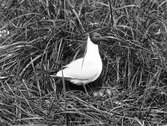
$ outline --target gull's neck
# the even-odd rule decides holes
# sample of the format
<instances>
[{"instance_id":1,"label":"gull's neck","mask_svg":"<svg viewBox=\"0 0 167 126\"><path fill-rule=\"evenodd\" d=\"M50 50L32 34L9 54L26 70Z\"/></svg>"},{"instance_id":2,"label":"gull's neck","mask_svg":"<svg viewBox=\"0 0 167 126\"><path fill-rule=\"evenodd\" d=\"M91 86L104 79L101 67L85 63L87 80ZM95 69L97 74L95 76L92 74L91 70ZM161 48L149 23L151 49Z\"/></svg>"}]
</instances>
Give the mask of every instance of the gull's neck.
<instances>
[{"instance_id":1,"label":"gull's neck","mask_svg":"<svg viewBox=\"0 0 167 126\"><path fill-rule=\"evenodd\" d=\"M85 57L89 57L93 59L93 58L101 56L99 54L99 50L98 45L93 43L90 38L90 37L89 35L87 41L86 52Z\"/></svg>"}]
</instances>

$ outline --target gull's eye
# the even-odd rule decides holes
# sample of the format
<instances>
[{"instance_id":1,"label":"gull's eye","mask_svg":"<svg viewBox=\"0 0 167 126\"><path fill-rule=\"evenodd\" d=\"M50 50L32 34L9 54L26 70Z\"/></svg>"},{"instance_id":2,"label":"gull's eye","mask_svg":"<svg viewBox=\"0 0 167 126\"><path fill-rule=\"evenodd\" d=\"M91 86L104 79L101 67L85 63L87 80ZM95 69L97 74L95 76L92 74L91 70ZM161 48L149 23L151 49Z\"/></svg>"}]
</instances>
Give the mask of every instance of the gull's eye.
<instances>
[{"instance_id":1,"label":"gull's eye","mask_svg":"<svg viewBox=\"0 0 167 126\"><path fill-rule=\"evenodd\" d=\"M93 33L93 38L100 38L102 36L98 33L97 32Z\"/></svg>"}]
</instances>

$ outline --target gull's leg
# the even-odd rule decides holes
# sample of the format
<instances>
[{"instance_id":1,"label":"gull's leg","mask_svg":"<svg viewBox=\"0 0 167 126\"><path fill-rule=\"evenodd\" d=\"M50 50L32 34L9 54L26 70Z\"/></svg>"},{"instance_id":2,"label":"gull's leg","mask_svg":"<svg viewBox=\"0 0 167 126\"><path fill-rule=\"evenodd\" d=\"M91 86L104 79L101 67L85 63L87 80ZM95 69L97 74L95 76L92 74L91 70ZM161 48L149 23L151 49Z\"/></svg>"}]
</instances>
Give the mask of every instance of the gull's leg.
<instances>
[{"instance_id":1,"label":"gull's leg","mask_svg":"<svg viewBox=\"0 0 167 126\"><path fill-rule=\"evenodd\" d=\"M89 96L88 92L84 83L83 86L87 96Z\"/></svg>"}]
</instances>

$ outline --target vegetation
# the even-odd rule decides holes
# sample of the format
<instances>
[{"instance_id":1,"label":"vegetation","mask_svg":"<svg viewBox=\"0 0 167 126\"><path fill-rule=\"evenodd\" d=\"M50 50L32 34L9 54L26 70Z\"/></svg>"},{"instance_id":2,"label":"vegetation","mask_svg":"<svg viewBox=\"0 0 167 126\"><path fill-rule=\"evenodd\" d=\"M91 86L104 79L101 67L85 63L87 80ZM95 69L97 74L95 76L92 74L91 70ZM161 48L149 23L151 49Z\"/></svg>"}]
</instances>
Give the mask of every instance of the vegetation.
<instances>
[{"instance_id":1,"label":"vegetation","mask_svg":"<svg viewBox=\"0 0 167 126\"><path fill-rule=\"evenodd\" d=\"M5 126L12 125L30 125L34 126L38 125L45 126L69 125L73 126L77 125L134 126L165 126L167 123L167 34L167 0L0 0L0 80L0 124ZM82 54L85 47L85 40L82 34L94 30L101 34L104 39L99 46L104 66L104 71L102 75L101 89L93 95L87 96L83 92L66 91L58 92L57 80L49 75L60 69L62 65L66 64L74 58ZM65 82L59 82L62 86Z\"/></svg>"}]
</instances>

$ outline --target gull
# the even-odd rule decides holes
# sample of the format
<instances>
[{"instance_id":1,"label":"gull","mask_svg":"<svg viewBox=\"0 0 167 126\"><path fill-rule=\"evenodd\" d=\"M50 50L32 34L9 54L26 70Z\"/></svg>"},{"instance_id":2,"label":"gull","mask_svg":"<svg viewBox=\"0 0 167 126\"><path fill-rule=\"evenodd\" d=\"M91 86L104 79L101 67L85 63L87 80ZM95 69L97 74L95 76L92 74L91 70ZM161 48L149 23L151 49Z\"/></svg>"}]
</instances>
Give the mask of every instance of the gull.
<instances>
[{"instance_id":1,"label":"gull","mask_svg":"<svg viewBox=\"0 0 167 126\"><path fill-rule=\"evenodd\" d=\"M90 35L88 35L87 42L86 51L84 56L80 58L70 62L70 63L62 67L64 68L60 70L55 74L57 75L52 75L50 76L64 78L66 80L67 80L76 85L81 85L83 86L86 93L87 95L88 93L86 89L85 85L90 83L96 80L97 80L100 75L102 71L102 66L103 66L101 58L99 53L99 49L98 45L91 40ZM94 33L93 35L95 35Z\"/></svg>"}]
</instances>

